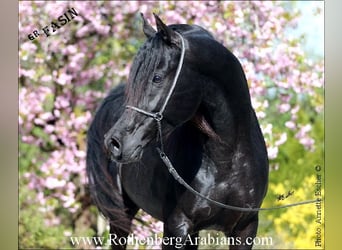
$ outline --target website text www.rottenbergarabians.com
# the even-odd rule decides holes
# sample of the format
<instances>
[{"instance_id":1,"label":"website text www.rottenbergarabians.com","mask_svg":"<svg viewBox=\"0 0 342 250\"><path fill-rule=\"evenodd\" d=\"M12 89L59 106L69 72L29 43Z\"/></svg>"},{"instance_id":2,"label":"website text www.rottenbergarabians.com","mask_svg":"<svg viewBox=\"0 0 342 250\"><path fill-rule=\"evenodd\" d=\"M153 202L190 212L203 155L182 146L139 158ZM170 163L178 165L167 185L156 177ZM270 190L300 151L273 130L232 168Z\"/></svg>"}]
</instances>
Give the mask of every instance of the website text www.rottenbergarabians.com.
<instances>
[{"instance_id":1,"label":"website text www.rottenbergarabians.com","mask_svg":"<svg viewBox=\"0 0 342 250\"><path fill-rule=\"evenodd\" d=\"M168 245L173 246L178 249L185 245L193 245L204 246L208 245L233 246L238 246L243 245L247 246L251 245L258 246L273 246L273 241L272 237L248 237L244 240L239 237L226 237L208 233L208 234L196 237L192 237L188 234L184 241L182 237L162 237L156 233L152 236L144 238L139 237L129 233L128 237L121 237L115 234L111 234L107 237L93 237L71 236L70 241L73 246L87 245L92 246L118 246L122 245L141 246L147 246L151 247L153 246Z\"/></svg>"}]
</instances>

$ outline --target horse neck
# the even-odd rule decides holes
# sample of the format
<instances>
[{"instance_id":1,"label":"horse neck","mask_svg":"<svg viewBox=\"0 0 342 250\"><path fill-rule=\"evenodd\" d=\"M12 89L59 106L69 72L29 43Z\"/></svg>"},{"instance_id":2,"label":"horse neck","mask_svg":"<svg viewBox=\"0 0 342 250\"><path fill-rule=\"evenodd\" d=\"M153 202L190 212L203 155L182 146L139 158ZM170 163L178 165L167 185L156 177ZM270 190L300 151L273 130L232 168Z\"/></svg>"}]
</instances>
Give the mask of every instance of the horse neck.
<instances>
[{"instance_id":1,"label":"horse neck","mask_svg":"<svg viewBox=\"0 0 342 250\"><path fill-rule=\"evenodd\" d=\"M209 125L218 136L219 140L226 143L223 144L232 146L236 144L237 138L247 140L249 136L252 115L250 106L244 107L238 106L239 103L238 100L231 99L221 84L212 82L207 84L205 90L205 95L202 102L200 106L200 111ZM214 141L217 141L217 139L213 137L210 138Z\"/></svg>"},{"instance_id":2,"label":"horse neck","mask_svg":"<svg viewBox=\"0 0 342 250\"><path fill-rule=\"evenodd\" d=\"M240 63L236 57L229 51L216 41L212 40L203 44L197 42L198 47L205 45L207 49L200 53L194 49L195 55L193 59L197 62L196 69L207 77L208 81L204 85L203 90L204 96L201 105L207 120L211 122L211 125L217 135L230 147L237 147L237 142L242 143L247 142L251 139L252 124L254 124L255 115L251 105L250 97L246 78Z\"/></svg>"}]
</instances>

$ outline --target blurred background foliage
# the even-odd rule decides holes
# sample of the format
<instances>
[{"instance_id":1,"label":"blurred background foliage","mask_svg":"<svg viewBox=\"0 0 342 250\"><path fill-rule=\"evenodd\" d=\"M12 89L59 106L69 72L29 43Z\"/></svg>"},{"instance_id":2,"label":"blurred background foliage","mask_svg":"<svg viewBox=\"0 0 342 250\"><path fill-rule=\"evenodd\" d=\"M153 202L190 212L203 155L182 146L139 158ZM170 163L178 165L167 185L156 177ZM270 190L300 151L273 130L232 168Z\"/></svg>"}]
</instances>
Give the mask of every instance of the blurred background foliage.
<instances>
[{"instance_id":1,"label":"blurred background foliage","mask_svg":"<svg viewBox=\"0 0 342 250\"><path fill-rule=\"evenodd\" d=\"M19 1L19 206L19 248L94 248L91 244L72 245L69 236L100 236L108 234L106 224L90 200L85 172L86 131L94 113L102 98L116 85L126 81L133 57L145 39L141 29L140 11L153 23L152 12L158 13L167 24L176 23L198 24L209 30L221 42L237 56L244 67L250 88L253 106L256 111L266 140L270 162L269 191L262 206L267 207L316 198L315 191L318 173L324 181L324 68L323 57L304 50L305 36L293 36L301 14L294 3L284 2L258 1L156 1L152 2L120 1L65 1ZM314 248L317 226L315 205L303 206L260 213L258 236L273 237L273 246L259 246L255 248ZM157 233L162 236L162 223L140 211L140 220L135 221L133 229L137 236L144 237ZM74 8L79 15L55 32L51 32L51 23L70 8ZM41 30L48 25L52 36L41 35L32 41L27 38L35 30ZM312 11L316 14L321 14L323 3ZM283 201L279 201L279 196L293 193ZM152 246L130 246L134 248L146 249ZM319 225L322 229L322 245L324 240L324 225ZM315 169L316 165L321 167L319 174Z\"/></svg>"}]
</instances>

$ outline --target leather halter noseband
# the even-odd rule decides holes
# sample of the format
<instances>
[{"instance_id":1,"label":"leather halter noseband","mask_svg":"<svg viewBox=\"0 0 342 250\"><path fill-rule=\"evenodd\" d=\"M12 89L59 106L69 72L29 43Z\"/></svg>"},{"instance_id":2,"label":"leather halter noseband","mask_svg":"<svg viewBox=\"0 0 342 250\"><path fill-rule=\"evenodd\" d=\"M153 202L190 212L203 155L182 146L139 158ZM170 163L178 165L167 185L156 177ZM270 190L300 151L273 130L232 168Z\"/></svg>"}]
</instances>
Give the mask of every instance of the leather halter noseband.
<instances>
[{"instance_id":1,"label":"leather halter noseband","mask_svg":"<svg viewBox=\"0 0 342 250\"><path fill-rule=\"evenodd\" d=\"M281 206L264 208L241 207L224 204L215 200L213 200L205 196L194 189L181 177L173 166L170 160L164 151L164 147L162 137L162 132L161 121L164 119L163 114L176 85L183 65L185 53L185 44L184 39L181 34L175 31L175 32L180 38L182 47L181 50L181 56L177 68L175 76L170 89L166 98L161 108L158 112L153 113L127 104L126 108L134 110L138 112L154 119L157 123L158 129L157 133L157 137L159 140L160 147L156 147L157 150L161 159L167 167L169 172L175 179L177 181L192 193L222 208L243 212L255 212L262 211L271 210L290 207L307 204L314 203L318 200L310 200Z\"/></svg>"}]
</instances>

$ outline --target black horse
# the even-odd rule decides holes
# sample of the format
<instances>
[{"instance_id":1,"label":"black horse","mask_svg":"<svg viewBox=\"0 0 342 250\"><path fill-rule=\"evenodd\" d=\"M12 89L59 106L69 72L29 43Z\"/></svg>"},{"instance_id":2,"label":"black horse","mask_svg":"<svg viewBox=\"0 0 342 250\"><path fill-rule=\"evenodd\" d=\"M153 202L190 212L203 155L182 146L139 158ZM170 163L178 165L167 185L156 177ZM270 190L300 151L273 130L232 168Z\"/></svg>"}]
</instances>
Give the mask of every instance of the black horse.
<instances>
[{"instance_id":1,"label":"black horse","mask_svg":"<svg viewBox=\"0 0 342 250\"><path fill-rule=\"evenodd\" d=\"M191 192L178 183L169 172L156 149L163 143L163 150L181 177L193 188L205 196L222 203L240 207L260 207L267 190L268 176L268 163L266 147L255 113L251 105L247 82L242 68L237 58L214 38L207 30L195 25L166 25L155 15L157 31L152 28L143 17L143 30L147 38L135 58L129 75L128 84L118 86L104 100L97 112L88 132L87 171L92 196L101 212L110 220L110 232L118 237L127 237L131 221L140 208L156 218L164 222L164 237L176 237L184 243L182 249L198 249L189 239L195 239L201 229L213 229L223 231L228 238L235 239L229 249L251 249L251 245L245 243L246 239L255 237L258 225L258 211L239 211L221 208ZM176 245L164 244L162 249L174 249ZM113 245L114 249L125 248L125 245Z\"/></svg>"}]
</instances>

